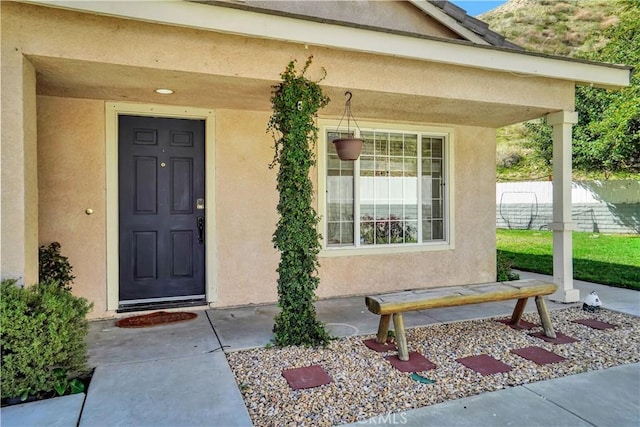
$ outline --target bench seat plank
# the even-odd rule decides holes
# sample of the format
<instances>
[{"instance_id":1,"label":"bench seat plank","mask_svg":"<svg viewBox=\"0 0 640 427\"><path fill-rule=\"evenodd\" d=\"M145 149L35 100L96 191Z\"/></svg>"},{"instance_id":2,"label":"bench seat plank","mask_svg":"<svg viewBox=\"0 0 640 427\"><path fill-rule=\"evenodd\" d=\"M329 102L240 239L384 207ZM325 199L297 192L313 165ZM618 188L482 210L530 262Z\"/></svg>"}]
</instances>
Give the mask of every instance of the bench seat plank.
<instances>
[{"instance_id":1,"label":"bench seat plank","mask_svg":"<svg viewBox=\"0 0 640 427\"><path fill-rule=\"evenodd\" d=\"M392 293L365 297L366 305L371 312L380 315L380 319L377 337L377 343L386 343L390 319L393 318L398 350L398 358L403 361L409 360L409 353L407 345L403 317L403 312L490 302L517 299L517 303L512 315L511 324L518 324L523 313L529 297L535 297L538 312L540 316L545 335L552 338L556 336L543 296L553 294L557 289L557 285L534 279L514 281L489 283L441 288L433 288Z\"/></svg>"},{"instance_id":2,"label":"bench seat plank","mask_svg":"<svg viewBox=\"0 0 640 427\"><path fill-rule=\"evenodd\" d=\"M518 281L487 284L460 286L445 288L435 288L413 291L409 291L366 297L365 301L368 308L372 313L381 315L402 312L489 302L514 299L519 299L552 294L558 289L556 285L534 279L527 279Z\"/></svg>"}]
</instances>

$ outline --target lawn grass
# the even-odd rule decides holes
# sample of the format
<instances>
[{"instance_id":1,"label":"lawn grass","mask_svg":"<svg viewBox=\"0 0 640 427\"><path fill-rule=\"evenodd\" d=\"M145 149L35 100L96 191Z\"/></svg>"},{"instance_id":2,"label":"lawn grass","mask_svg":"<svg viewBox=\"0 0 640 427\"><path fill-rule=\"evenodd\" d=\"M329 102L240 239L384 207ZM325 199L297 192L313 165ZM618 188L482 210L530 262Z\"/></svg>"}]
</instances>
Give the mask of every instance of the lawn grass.
<instances>
[{"instance_id":1,"label":"lawn grass","mask_svg":"<svg viewBox=\"0 0 640 427\"><path fill-rule=\"evenodd\" d=\"M640 290L640 235L626 235L596 234L585 232L573 232L573 257L574 279ZM551 275L553 274L552 248L552 231L518 230L509 230L497 229L497 248L507 259L511 260L513 267L517 269Z\"/></svg>"}]
</instances>

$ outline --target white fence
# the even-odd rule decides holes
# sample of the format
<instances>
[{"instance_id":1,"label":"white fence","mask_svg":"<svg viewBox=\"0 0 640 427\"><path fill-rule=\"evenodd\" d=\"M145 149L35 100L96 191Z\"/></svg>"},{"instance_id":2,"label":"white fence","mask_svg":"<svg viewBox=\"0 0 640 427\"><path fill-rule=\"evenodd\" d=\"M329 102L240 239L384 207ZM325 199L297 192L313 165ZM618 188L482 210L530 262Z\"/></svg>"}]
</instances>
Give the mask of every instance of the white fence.
<instances>
[{"instance_id":1,"label":"white fence","mask_svg":"<svg viewBox=\"0 0 640 427\"><path fill-rule=\"evenodd\" d=\"M618 180L616 181L577 181L572 183L572 217L579 230L591 232L622 233L640 234L640 180ZM496 223L498 228L531 229L545 229L552 220L552 204L553 182L520 182L498 183L496 194Z\"/></svg>"}]
</instances>

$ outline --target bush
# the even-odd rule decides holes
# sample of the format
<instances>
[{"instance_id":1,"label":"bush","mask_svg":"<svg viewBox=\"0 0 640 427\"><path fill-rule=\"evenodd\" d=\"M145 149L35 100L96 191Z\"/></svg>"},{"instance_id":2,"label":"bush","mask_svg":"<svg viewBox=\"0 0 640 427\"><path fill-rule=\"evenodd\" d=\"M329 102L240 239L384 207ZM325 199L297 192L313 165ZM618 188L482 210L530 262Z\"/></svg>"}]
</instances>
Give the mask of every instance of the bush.
<instances>
[{"instance_id":1,"label":"bush","mask_svg":"<svg viewBox=\"0 0 640 427\"><path fill-rule=\"evenodd\" d=\"M513 272L512 269L513 261L505 257L501 251L497 251L497 281L500 282L506 281L517 280L520 278L519 274Z\"/></svg>"},{"instance_id":2,"label":"bush","mask_svg":"<svg viewBox=\"0 0 640 427\"><path fill-rule=\"evenodd\" d=\"M74 296L56 282L45 282L25 288L16 286L15 280L5 280L1 282L0 307L0 329L2 398L34 395L60 389L60 383L87 370L87 361L86 346L84 339L88 331L88 322L85 317L93 307L86 299Z\"/></svg>"},{"instance_id":3,"label":"bush","mask_svg":"<svg viewBox=\"0 0 640 427\"><path fill-rule=\"evenodd\" d=\"M39 249L39 282L57 282L59 286L71 291L71 283L75 277L71 273L72 267L67 257L63 256L60 252L61 245L57 242L53 242L47 246L42 245Z\"/></svg>"}]
</instances>

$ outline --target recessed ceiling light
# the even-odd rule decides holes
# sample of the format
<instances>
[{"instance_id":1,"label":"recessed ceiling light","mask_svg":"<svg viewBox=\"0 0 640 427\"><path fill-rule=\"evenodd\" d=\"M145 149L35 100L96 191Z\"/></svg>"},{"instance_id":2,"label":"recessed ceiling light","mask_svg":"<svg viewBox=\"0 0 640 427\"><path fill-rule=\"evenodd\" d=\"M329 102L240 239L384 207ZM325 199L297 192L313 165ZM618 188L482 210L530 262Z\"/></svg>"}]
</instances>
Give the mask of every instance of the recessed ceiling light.
<instances>
[{"instance_id":1,"label":"recessed ceiling light","mask_svg":"<svg viewBox=\"0 0 640 427\"><path fill-rule=\"evenodd\" d=\"M159 88L155 90L156 93L165 95L169 95L174 93L174 91L170 89L164 88Z\"/></svg>"}]
</instances>

